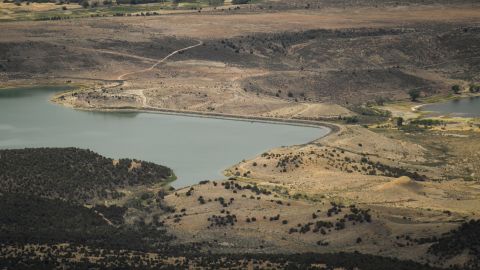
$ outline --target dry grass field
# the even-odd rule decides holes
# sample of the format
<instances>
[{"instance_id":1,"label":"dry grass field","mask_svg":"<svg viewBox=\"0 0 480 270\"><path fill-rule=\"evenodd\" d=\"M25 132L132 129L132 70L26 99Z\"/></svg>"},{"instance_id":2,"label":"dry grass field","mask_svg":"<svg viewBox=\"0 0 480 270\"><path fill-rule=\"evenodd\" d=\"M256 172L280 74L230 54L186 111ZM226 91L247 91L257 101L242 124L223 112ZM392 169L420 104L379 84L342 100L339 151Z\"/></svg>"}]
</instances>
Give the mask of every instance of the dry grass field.
<instances>
[{"instance_id":1,"label":"dry grass field","mask_svg":"<svg viewBox=\"0 0 480 270\"><path fill-rule=\"evenodd\" d=\"M465 4L448 7L437 5L424 6L339 8L331 7L315 10L284 10L264 12L243 10L235 11L206 11L202 13L143 17L106 17L58 21L20 22L5 23L2 27L0 66L3 84L12 85L43 81L84 85L83 93L67 101L77 107L138 107L147 106L180 110L203 111L216 110L227 113L315 118L349 113L328 104L345 106L378 98L405 99L410 88L421 88L428 96L448 91L451 83L467 83L478 78L476 70L480 57L475 49L479 37L476 25L480 19L477 5ZM199 43L203 44L180 53L150 69L159 60L175 51ZM118 103L96 104L95 99L114 99L115 95L126 96ZM253 104L236 105L242 95ZM123 85L115 86L120 77ZM318 106L325 103L322 108L305 109ZM218 95L231 97L223 100ZM178 105L179 98L185 102Z\"/></svg>"},{"instance_id":2,"label":"dry grass field","mask_svg":"<svg viewBox=\"0 0 480 270\"><path fill-rule=\"evenodd\" d=\"M81 11L77 18L34 21L34 12L59 12L61 8L53 4L32 4L19 7L0 3L1 28L0 41L0 83L2 87L24 85L55 84L76 86L74 90L56 95L52 101L74 108L92 110L148 110L296 120L326 121L335 128L331 134L309 143L272 149L225 169L225 179L215 179L178 190L167 191L163 185L121 190L127 195L121 199L99 200L95 202L125 207L124 224L155 224L160 219L168 232L175 236L174 245L192 245L204 254L275 254L356 252L416 262L442 268L454 265L475 269L480 259L468 251L452 256L441 256L431 250L442 236L469 220L480 218L479 127L475 119L450 119L448 124L431 128L401 129L392 124L395 117L401 116L408 120L423 116L410 108L418 103L409 102L409 90L421 90L421 101L447 97L455 83L465 88L480 81L480 5L474 1L401 1L394 3L379 1L289 1L279 0L247 5L197 9L158 9L158 14L151 16L135 16L139 12L157 10L155 5L141 5L121 11L132 15L89 17L78 7L67 5L69 12ZM170 213L161 207L148 205L159 192L166 192L161 202L176 210ZM185 258L161 258L163 264L174 265ZM257 267L268 268L269 260L259 260ZM18 17L18 9L22 9L33 17ZM132 200L149 207L130 207ZM141 253L142 260L155 254ZM271 265L271 269L282 268L281 263Z\"/></svg>"}]
</instances>

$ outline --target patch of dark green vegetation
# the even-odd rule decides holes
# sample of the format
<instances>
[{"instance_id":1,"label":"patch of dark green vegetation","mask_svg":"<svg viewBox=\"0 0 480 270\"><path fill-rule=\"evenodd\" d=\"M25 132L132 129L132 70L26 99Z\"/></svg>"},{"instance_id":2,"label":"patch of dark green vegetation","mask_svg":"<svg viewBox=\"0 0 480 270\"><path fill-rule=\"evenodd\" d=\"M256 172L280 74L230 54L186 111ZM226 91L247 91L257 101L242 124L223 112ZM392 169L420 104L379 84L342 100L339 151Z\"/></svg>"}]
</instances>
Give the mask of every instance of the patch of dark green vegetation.
<instances>
[{"instance_id":1,"label":"patch of dark green vegetation","mask_svg":"<svg viewBox=\"0 0 480 270\"><path fill-rule=\"evenodd\" d=\"M97 205L92 209L94 210L102 215L107 219L114 224L118 225L123 223L123 218L125 214L125 212L129 209L126 207L120 207L115 205L107 206L101 205Z\"/></svg>"},{"instance_id":2,"label":"patch of dark green vegetation","mask_svg":"<svg viewBox=\"0 0 480 270\"><path fill-rule=\"evenodd\" d=\"M349 221L352 226L365 222L368 223L372 223L372 218L370 213L370 209L362 209L358 208L354 205L349 206L350 214L344 214L343 218L337 218L335 222L322 220L315 220L320 217L318 213L313 213L312 216L313 221L305 224L297 224L297 226L289 229L289 234L296 233L305 234L309 232L318 233L325 235L333 230L339 231L345 229ZM345 207L341 204L338 204L334 202L330 202L331 206L327 211L327 217L331 217L340 214ZM317 243L323 246L327 246L329 243L321 240Z\"/></svg>"},{"instance_id":3,"label":"patch of dark green vegetation","mask_svg":"<svg viewBox=\"0 0 480 270\"><path fill-rule=\"evenodd\" d=\"M412 125L422 126L425 128L429 127L436 126L444 125L445 123L444 121L433 119L413 119L415 120L411 120L410 123Z\"/></svg>"},{"instance_id":4,"label":"patch of dark green vegetation","mask_svg":"<svg viewBox=\"0 0 480 270\"><path fill-rule=\"evenodd\" d=\"M205 253L207 246L213 244L199 241L183 245L175 242L176 237L168 233L160 216L155 215L149 224L143 220L131 224L124 221L124 217L128 209L125 207L96 205L91 208L84 206L75 196L69 201L64 190L55 188L65 188L65 183L52 184L48 173L38 174L33 182L39 187L41 182L47 184L41 192L26 188L23 192L2 191L0 197L0 266L9 269L68 269L73 268L92 269L187 269L191 267L219 269L243 268L251 264L259 268L270 267L290 269L315 269L316 264L327 264L330 268L339 267L365 269L433 269L413 262L359 254L304 254L290 255L278 254L274 255L260 254L214 255ZM62 169L63 173L80 171L76 166L90 172L96 171L105 172L97 168L99 161L107 160L109 164L114 164L112 160L106 159L89 151L68 148L62 153L61 149L34 149L2 151L2 160L6 157L20 159L19 166L25 169L28 159L33 172L41 173L39 167L45 169L59 168L57 163L71 166L70 171ZM237 222L236 216L222 208L221 215L210 216L210 228L232 226ZM269 191L254 185L241 186L234 181L222 182L222 188L234 191L241 190L248 190L257 195L269 195ZM350 213L344 216L345 222L369 222L368 210L362 210L350 205ZM153 200L161 203L166 191L139 195L141 200ZM317 227L331 227L337 229L340 225L315 221ZM53 174L58 181L73 182L61 173ZM343 206L332 203L331 213L338 214ZM123 170L111 174L121 176L127 174L129 169L125 163ZM179 220L186 215L186 208L172 217ZM216 198L223 205L228 205L233 199ZM86 158L75 162L78 152L83 153L82 158L89 157L90 164ZM2 161L3 169L14 167L11 163ZM133 181L125 181L125 185L138 184L138 178ZM257 222L256 217L249 217L250 222ZM22 173L26 177L32 177L33 173ZM2 172L2 176L11 175L11 171L7 174ZM319 241L319 245L326 245L326 242ZM273 220L279 220L281 216L277 215ZM313 213L312 218L317 219L317 214ZM68 160L61 162L60 157ZM36 157L33 160L25 157ZM74 179L82 179L74 175ZM18 168L14 171L21 173Z\"/></svg>"},{"instance_id":5,"label":"patch of dark green vegetation","mask_svg":"<svg viewBox=\"0 0 480 270\"><path fill-rule=\"evenodd\" d=\"M394 177L397 178L403 176L407 176L412 179L418 181L424 181L428 179L425 175L421 175L417 172L412 172L404 168L400 167L394 167L378 162L374 162L365 157L361 158L361 164L365 164L369 166L364 169L371 175L382 175L390 177ZM377 171L382 172L377 174Z\"/></svg>"},{"instance_id":6,"label":"patch of dark green vegetation","mask_svg":"<svg viewBox=\"0 0 480 270\"><path fill-rule=\"evenodd\" d=\"M212 215L212 216L208 218L208 220L210 223L210 225L208 225L207 229L215 227L221 227L231 225L229 226L234 226L237 221L237 218L235 214L229 214L229 213L225 215Z\"/></svg>"},{"instance_id":7,"label":"patch of dark green vegetation","mask_svg":"<svg viewBox=\"0 0 480 270\"><path fill-rule=\"evenodd\" d=\"M368 106L355 105L347 107L354 112L358 114L354 116L339 117L339 120L343 120L347 124L367 124L376 123L388 120L391 116L391 113L388 111L375 108Z\"/></svg>"},{"instance_id":8,"label":"patch of dark green vegetation","mask_svg":"<svg viewBox=\"0 0 480 270\"><path fill-rule=\"evenodd\" d=\"M153 225L137 224L133 226L127 225L122 222L118 225L110 224L109 218L104 218L91 209L58 199L50 199L20 194L2 194L0 198L0 242L4 243L37 244L43 244L70 243L101 248L164 252L176 251L169 243L176 238L168 234L165 229Z\"/></svg>"},{"instance_id":9,"label":"patch of dark green vegetation","mask_svg":"<svg viewBox=\"0 0 480 270\"><path fill-rule=\"evenodd\" d=\"M386 270L435 270L440 269L409 261L403 261L396 259L357 253L342 253L320 254L313 253L295 254L208 254L188 255L184 258L172 259L170 265L165 262L168 257L161 255L155 258L144 253L123 251L114 253L107 250L87 249L79 246L57 247L53 248L16 246L8 250L6 246L2 245L0 250L9 256L16 249L16 256L10 256L0 257L0 264L8 269L12 268L19 269L61 269L65 268L84 269L91 269L95 268L108 269L192 269L246 269L251 266L255 269L289 269L293 270L324 269L332 269L336 268L351 269ZM73 260L75 252L84 256L94 256L102 254L95 262L84 260ZM45 257L35 253L40 251ZM327 267L318 267L323 264Z\"/></svg>"},{"instance_id":10,"label":"patch of dark green vegetation","mask_svg":"<svg viewBox=\"0 0 480 270\"><path fill-rule=\"evenodd\" d=\"M464 223L458 228L453 230L445 234L441 237L433 240L436 240L434 244L429 248L429 252L439 257L443 260L446 260L462 254L468 254L470 260L464 266L465 269L480 269L480 220L473 220Z\"/></svg>"},{"instance_id":11,"label":"patch of dark green vegetation","mask_svg":"<svg viewBox=\"0 0 480 270\"><path fill-rule=\"evenodd\" d=\"M405 132L415 132L419 133L424 132L429 129L436 126L445 126L446 122L441 120L433 119L414 119L406 123L402 117L398 117L394 119L396 126L401 130Z\"/></svg>"},{"instance_id":12,"label":"patch of dark green vegetation","mask_svg":"<svg viewBox=\"0 0 480 270\"><path fill-rule=\"evenodd\" d=\"M237 183L233 180L229 180L231 181L222 182L221 185L225 187L224 188L228 190L232 190L235 193L242 190L249 190L257 195L268 195L273 194L268 190L264 188L259 187L255 184L251 185L252 184L248 184L243 186Z\"/></svg>"},{"instance_id":13,"label":"patch of dark green vegetation","mask_svg":"<svg viewBox=\"0 0 480 270\"><path fill-rule=\"evenodd\" d=\"M469 86L469 92L474 93L479 93L480 91L480 84L471 83Z\"/></svg>"},{"instance_id":14,"label":"patch of dark green vegetation","mask_svg":"<svg viewBox=\"0 0 480 270\"><path fill-rule=\"evenodd\" d=\"M195 244L187 246L173 245L174 236L167 233L164 223L157 219L150 223L139 221L132 224L124 222L124 216L128 209L127 207L114 205L109 206L97 205L91 208L83 204L92 199L116 198L115 188L163 183L174 175L169 168L151 163L125 159L116 162L87 150L71 148L39 148L37 149L9 150L0 150L0 235L0 243L51 245L62 243L115 250L131 250L149 252L176 253L180 250L187 253ZM165 194L161 190L155 199L161 210L164 204L162 199ZM150 199L142 194L141 199L146 200ZM170 207L164 206L170 211L174 211Z\"/></svg>"},{"instance_id":15,"label":"patch of dark green vegetation","mask_svg":"<svg viewBox=\"0 0 480 270\"><path fill-rule=\"evenodd\" d=\"M40 196L47 198L57 198L84 203L94 198L116 199L122 195L116 189L128 186L149 185L166 182L174 177L172 170L166 167L148 162L126 159L120 159L116 165L112 159L98 155L92 151L73 148L38 148L34 149L12 150L0 150L0 193L21 193Z\"/></svg>"}]
</instances>

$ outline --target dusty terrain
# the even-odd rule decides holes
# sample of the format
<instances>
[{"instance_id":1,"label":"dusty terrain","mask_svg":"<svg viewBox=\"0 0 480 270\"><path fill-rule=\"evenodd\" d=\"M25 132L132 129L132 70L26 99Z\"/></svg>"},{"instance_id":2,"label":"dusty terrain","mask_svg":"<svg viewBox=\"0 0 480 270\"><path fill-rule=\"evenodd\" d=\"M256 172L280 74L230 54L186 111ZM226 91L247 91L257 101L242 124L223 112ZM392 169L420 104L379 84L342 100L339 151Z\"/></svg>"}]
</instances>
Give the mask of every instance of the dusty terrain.
<instances>
[{"instance_id":1,"label":"dusty terrain","mask_svg":"<svg viewBox=\"0 0 480 270\"><path fill-rule=\"evenodd\" d=\"M219 179L168 193L164 201L177 212L169 213L152 206L152 210L130 207L123 219L134 225L139 219L150 225L159 215L179 244L208 243L201 251L236 253L355 252L405 259L442 267L452 264L462 265L471 259L467 254L443 260L428 252L433 240L470 219L479 219L480 195L478 157L480 143L478 127L464 128L475 120L456 121L447 128L437 127L412 131L397 128L389 118L401 116L408 120L420 117L410 107L416 104L407 101L409 90L420 89L422 98L445 96L453 84L466 85L480 80L480 5L474 1L452 1L429 2L405 1L395 4L373 1L358 2L306 1L276 1L229 10L206 9L202 11L154 16L109 17L51 21L22 21L3 23L0 38L0 82L2 86L38 84L71 84L77 89L56 95L52 101L74 108L96 110L153 110L235 116L317 121L330 121L336 127L333 133L308 144L272 149L227 168L224 173L229 180ZM124 190L126 198L103 202L108 204L128 205L128 199L139 199L144 192L155 194L164 187L152 187L145 190ZM365 125L349 125L359 120L365 121ZM149 199L141 201L150 208Z\"/></svg>"},{"instance_id":2,"label":"dusty terrain","mask_svg":"<svg viewBox=\"0 0 480 270\"><path fill-rule=\"evenodd\" d=\"M235 165L226 171L234 180L225 188L225 183L209 183L183 189L167 197L166 201L185 211L185 215L175 221L173 217L167 222L180 236L180 241L215 240L214 248L221 250L241 250L247 252L291 252L302 250L314 252L355 251L431 263L441 266L462 262L455 258L445 261L426 253L431 243L420 241L449 231L463 220L479 218L480 200L478 180L464 181L471 178L469 174L456 175L466 169L459 166L475 167L471 169L478 173L478 168L473 160L478 156L474 148L467 152L459 147L463 144L478 145L478 135L472 134L467 138L449 137L433 133L406 138L398 133L390 138L390 132L374 132L358 127L345 127L337 133L307 145L273 149L258 156ZM373 221L360 223L346 220L345 229L333 229L324 234L314 230L317 221L336 223L350 213L349 205L369 211ZM447 156L438 155L438 149L426 137L440 140L449 147ZM268 195L234 187L233 186L255 185L273 193ZM344 206L342 214L329 216L328 212L335 204ZM227 215L236 215L234 225L227 224ZM291 228L299 229L309 223L308 230L301 233L292 231ZM228 225L213 225L218 218ZM223 197L228 204L224 206L217 200ZM278 214L281 218L270 220ZM255 223L246 219L256 218Z\"/></svg>"},{"instance_id":3,"label":"dusty terrain","mask_svg":"<svg viewBox=\"0 0 480 270\"><path fill-rule=\"evenodd\" d=\"M2 25L0 65L2 85L40 83L69 83L83 86L77 96L66 96L55 101L81 108L156 108L249 115L316 119L351 115L351 105L380 98L405 99L409 89L419 88L428 96L448 91L451 83L467 83L478 79L478 40L479 6L471 3L446 7L441 5L371 6L352 8L327 7L319 9L273 9L266 12L245 8L235 11L205 11L197 14L167 15L143 17L112 17L40 22L13 22ZM153 67L160 60L174 51L198 44L199 40L204 44L184 51Z\"/></svg>"}]
</instances>

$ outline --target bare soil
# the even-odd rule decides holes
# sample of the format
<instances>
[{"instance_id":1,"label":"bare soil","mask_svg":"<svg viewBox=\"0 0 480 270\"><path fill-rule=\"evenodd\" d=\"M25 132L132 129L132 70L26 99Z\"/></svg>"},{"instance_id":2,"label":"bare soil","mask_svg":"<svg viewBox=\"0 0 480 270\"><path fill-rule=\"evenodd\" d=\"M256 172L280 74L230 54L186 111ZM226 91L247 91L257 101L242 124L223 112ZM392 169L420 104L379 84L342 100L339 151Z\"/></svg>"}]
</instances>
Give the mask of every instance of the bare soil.
<instances>
[{"instance_id":1,"label":"bare soil","mask_svg":"<svg viewBox=\"0 0 480 270\"><path fill-rule=\"evenodd\" d=\"M0 86L56 83L77 85L79 89L57 95L53 101L76 108L99 110L123 109L164 110L248 117L268 117L293 120L335 120L358 116L355 107L378 99L406 101L410 89L420 89L423 97L445 95L453 84L467 85L480 80L480 6L473 1L426 3L422 5L402 0L398 5L369 0L356 7L349 2L303 1L277 1L238 10L208 10L201 12L144 17L112 17L54 21L2 23L0 39ZM417 134L391 129L369 129L359 126L338 125L337 132L309 144L273 149L232 166L224 172L233 180L204 183L180 190L166 197L166 202L182 212L164 216L169 230L178 236L179 243L208 241L213 252L275 253L357 251L447 266L451 261L439 261L427 252L431 243L414 240L439 235L456 227L465 220L479 218L480 200L478 157L478 133L474 131L428 130ZM351 209L369 210L370 222L349 220L348 215L356 211ZM125 219L132 223L140 217L148 223L154 214L131 210ZM395 116L417 117L415 113L398 104L389 107ZM145 190L126 190L127 198ZM466 258L453 258L451 262L465 263ZM255 184L262 192L251 191Z\"/></svg>"}]
</instances>

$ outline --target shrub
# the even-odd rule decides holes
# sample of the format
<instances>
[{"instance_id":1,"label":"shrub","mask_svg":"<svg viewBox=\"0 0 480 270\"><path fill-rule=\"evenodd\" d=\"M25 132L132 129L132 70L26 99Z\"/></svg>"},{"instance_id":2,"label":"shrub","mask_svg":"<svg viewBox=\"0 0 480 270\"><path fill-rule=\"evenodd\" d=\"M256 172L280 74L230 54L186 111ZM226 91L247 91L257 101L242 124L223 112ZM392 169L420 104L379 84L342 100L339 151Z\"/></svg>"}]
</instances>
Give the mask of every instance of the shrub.
<instances>
[{"instance_id":1,"label":"shrub","mask_svg":"<svg viewBox=\"0 0 480 270\"><path fill-rule=\"evenodd\" d=\"M396 126L399 127L403 126L404 119L401 117L397 117L395 120Z\"/></svg>"},{"instance_id":2,"label":"shrub","mask_svg":"<svg viewBox=\"0 0 480 270\"><path fill-rule=\"evenodd\" d=\"M353 116L349 117L344 117L343 120L348 124L353 124L358 123L359 120L357 116Z\"/></svg>"},{"instance_id":3,"label":"shrub","mask_svg":"<svg viewBox=\"0 0 480 270\"><path fill-rule=\"evenodd\" d=\"M415 101L419 98L421 93L420 90L416 89L413 89L408 92L408 93L410 97L411 101Z\"/></svg>"},{"instance_id":4,"label":"shrub","mask_svg":"<svg viewBox=\"0 0 480 270\"><path fill-rule=\"evenodd\" d=\"M476 93L480 92L480 85L472 84L470 84L469 89L470 92L472 93Z\"/></svg>"},{"instance_id":5,"label":"shrub","mask_svg":"<svg viewBox=\"0 0 480 270\"><path fill-rule=\"evenodd\" d=\"M246 4L250 2L250 0L232 0L232 4L237 5L242 4Z\"/></svg>"},{"instance_id":6,"label":"shrub","mask_svg":"<svg viewBox=\"0 0 480 270\"><path fill-rule=\"evenodd\" d=\"M451 88L452 91L456 94L458 94L460 91L460 86L458 85L453 85Z\"/></svg>"}]
</instances>

